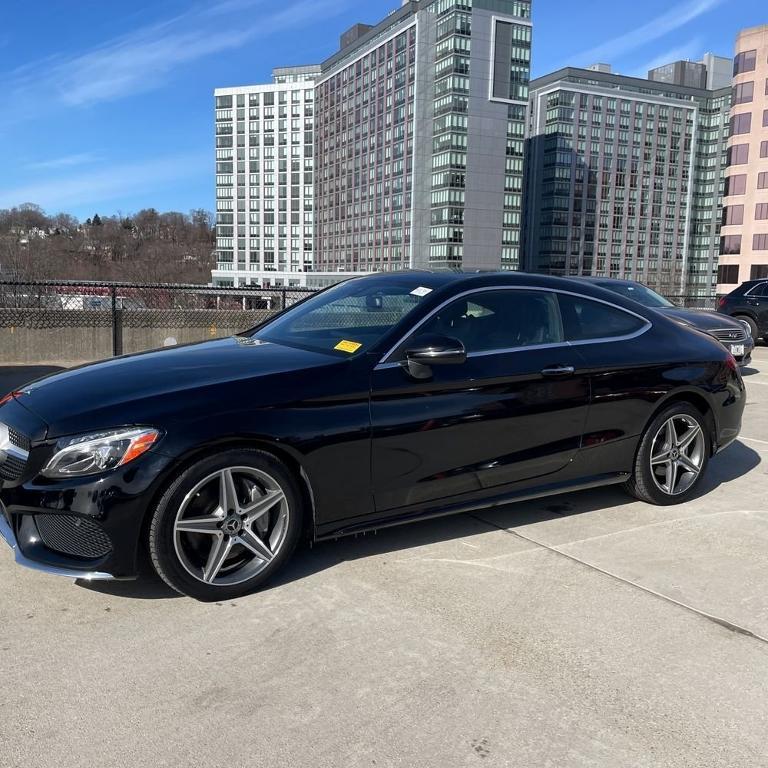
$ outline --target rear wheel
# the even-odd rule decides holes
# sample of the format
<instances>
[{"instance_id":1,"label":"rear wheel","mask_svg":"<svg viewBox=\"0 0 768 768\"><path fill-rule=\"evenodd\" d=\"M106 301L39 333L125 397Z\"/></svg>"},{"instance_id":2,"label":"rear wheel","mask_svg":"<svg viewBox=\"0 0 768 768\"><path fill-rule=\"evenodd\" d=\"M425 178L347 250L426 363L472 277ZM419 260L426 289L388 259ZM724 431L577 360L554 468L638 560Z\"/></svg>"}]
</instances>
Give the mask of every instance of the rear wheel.
<instances>
[{"instance_id":1,"label":"rear wheel","mask_svg":"<svg viewBox=\"0 0 768 768\"><path fill-rule=\"evenodd\" d=\"M707 466L711 450L707 424L701 413L690 404L681 402L671 405L655 417L644 433L636 457L633 475L626 485L627 490L639 499L657 505L671 505L685 502L693 496Z\"/></svg>"},{"instance_id":2,"label":"rear wheel","mask_svg":"<svg viewBox=\"0 0 768 768\"><path fill-rule=\"evenodd\" d=\"M274 457L264 451L245 449L228 451L201 460L181 473L164 494L154 511L149 532L149 549L155 570L167 584L182 594L202 600L214 600L234 598L252 591L271 577L290 558L302 529L302 498L292 473Z\"/></svg>"}]
</instances>

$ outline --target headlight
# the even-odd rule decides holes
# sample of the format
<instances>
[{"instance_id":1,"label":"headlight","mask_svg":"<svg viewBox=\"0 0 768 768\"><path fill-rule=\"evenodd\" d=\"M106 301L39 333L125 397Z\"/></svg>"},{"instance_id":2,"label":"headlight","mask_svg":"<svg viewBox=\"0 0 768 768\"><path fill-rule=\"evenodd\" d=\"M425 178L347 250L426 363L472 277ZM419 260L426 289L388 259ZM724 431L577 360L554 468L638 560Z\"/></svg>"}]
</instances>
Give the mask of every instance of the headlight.
<instances>
[{"instance_id":1,"label":"headlight","mask_svg":"<svg viewBox=\"0 0 768 768\"><path fill-rule=\"evenodd\" d=\"M751 327L748 322L739 318L733 318L735 319L740 323L742 324L744 328L748 338L752 338L752 332Z\"/></svg>"},{"instance_id":2,"label":"headlight","mask_svg":"<svg viewBox=\"0 0 768 768\"><path fill-rule=\"evenodd\" d=\"M54 478L80 476L100 473L127 464L140 456L152 447L160 437L159 430L148 428L126 428L117 430L108 431L63 439L57 443L55 454L41 472L43 476Z\"/></svg>"}]
</instances>

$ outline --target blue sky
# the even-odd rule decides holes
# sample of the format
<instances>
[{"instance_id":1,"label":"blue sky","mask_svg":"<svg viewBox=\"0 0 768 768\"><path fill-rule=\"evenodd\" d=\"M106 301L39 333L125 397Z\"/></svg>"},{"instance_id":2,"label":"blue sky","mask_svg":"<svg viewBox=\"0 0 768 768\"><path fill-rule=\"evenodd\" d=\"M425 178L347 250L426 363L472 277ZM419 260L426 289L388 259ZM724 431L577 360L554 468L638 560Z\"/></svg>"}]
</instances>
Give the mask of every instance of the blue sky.
<instances>
[{"instance_id":1,"label":"blue sky","mask_svg":"<svg viewBox=\"0 0 768 768\"><path fill-rule=\"evenodd\" d=\"M214 207L212 90L216 87L268 81L273 66L314 63L335 52L339 33L357 21L375 22L399 5L398 0L284 0L278 3L261 0L139 0L129 3L88 0L3 0L3 23L0 30L0 208L26 202L37 202L49 212L67 211L84 218L93 214L128 213L150 205L164 211ZM707 51L731 56L735 35L740 28L768 22L766 0L580 0L534 0L534 77L562 66L607 61L624 74L644 74L649 67L679 58L697 58Z\"/></svg>"}]
</instances>

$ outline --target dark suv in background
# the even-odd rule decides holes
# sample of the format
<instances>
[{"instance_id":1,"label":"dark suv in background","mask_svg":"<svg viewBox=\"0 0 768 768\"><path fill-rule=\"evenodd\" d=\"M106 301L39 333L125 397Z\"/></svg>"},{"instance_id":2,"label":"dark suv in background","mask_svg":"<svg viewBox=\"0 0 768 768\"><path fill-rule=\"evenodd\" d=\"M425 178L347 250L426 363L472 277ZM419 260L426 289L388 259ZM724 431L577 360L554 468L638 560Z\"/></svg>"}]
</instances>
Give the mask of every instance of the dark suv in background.
<instances>
[{"instance_id":1,"label":"dark suv in background","mask_svg":"<svg viewBox=\"0 0 768 768\"><path fill-rule=\"evenodd\" d=\"M748 322L755 342L760 338L768 339L768 279L746 281L728 295L719 299L718 306L718 312Z\"/></svg>"}]
</instances>

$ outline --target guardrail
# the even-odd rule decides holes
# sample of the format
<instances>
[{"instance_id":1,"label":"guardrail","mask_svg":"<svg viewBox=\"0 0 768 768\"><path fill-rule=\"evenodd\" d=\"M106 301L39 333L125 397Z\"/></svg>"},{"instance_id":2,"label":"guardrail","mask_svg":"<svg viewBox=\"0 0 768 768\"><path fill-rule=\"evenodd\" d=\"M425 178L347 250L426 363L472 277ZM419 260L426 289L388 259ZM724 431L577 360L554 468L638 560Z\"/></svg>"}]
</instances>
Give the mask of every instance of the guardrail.
<instances>
[{"instance_id":1,"label":"guardrail","mask_svg":"<svg viewBox=\"0 0 768 768\"><path fill-rule=\"evenodd\" d=\"M180 342L196 341L246 330L312 293L311 289L282 287L262 288L247 286L236 288L178 284L84 282L76 281L42 281L34 282L0 281L0 329L8 329L0 343L0 360L27 361L24 344L39 347L33 358L77 360L118 355L164 345L169 339ZM33 331L43 330L54 331L46 341Z\"/></svg>"}]
</instances>

